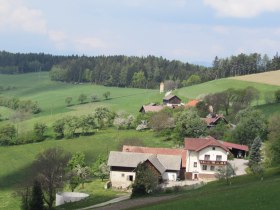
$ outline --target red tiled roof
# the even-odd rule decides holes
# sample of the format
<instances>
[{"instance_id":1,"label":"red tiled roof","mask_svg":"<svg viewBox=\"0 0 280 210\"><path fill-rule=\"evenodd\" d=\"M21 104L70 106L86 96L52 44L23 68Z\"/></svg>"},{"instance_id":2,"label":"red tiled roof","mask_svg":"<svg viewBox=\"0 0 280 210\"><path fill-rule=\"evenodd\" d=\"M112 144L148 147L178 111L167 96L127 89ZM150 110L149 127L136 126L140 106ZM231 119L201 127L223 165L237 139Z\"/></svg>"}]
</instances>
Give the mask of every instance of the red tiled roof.
<instances>
[{"instance_id":1,"label":"red tiled roof","mask_svg":"<svg viewBox=\"0 0 280 210\"><path fill-rule=\"evenodd\" d=\"M246 145L242 145L229 142L221 141L220 142L229 149L233 149L231 148L242 150L248 152L249 150L248 146Z\"/></svg>"},{"instance_id":2,"label":"red tiled roof","mask_svg":"<svg viewBox=\"0 0 280 210\"><path fill-rule=\"evenodd\" d=\"M226 151L228 151L227 147L214 138L212 137L208 137L204 138L185 138L185 148L186 150L190 150L199 151L207 147L214 146L220 147Z\"/></svg>"},{"instance_id":3,"label":"red tiled roof","mask_svg":"<svg viewBox=\"0 0 280 210\"><path fill-rule=\"evenodd\" d=\"M197 103L201 101L199 100L193 99L195 100L192 100L185 104L185 107L196 107Z\"/></svg>"},{"instance_id":4,"label":"red tiled roof","mask_svg":"<svg viewBox=\"0 0 280 210\"><path fill-rule=\"evenodd\" d=\"M179 149L163 148L159 148L145 147L135 146L123 145L123 152L128 152L145 153L155 154L168 155L180 155L182 159L182 167L186 167L186 151L183 149Z\"/></svg>"},{"instance_id":5,"label":"red tiled roof","mask_svg":"<svg viewBox=\"0 0 280 210\"><path fill-rule=\"evenodd\" d=\"M161 111L164 107L160 105L156 106L150 105L143 105L140 110L140 112L143 108L145 112L157 112Z\"/></svg>"}]
</instances>

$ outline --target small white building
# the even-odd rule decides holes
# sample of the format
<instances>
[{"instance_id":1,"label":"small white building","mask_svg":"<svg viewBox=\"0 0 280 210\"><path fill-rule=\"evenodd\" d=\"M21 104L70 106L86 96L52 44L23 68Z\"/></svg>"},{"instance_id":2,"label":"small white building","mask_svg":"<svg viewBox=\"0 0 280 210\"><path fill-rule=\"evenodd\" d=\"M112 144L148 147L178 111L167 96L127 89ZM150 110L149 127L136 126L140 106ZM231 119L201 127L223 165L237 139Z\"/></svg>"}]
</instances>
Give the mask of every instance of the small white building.
<instances>
[{"instance_id":1,"label":"small white building","mask_svg":"<svg viewBox=\"0 0 280 210\"><path fill-rule=\"evenodd\" d=\"M205 138L185 138L185 149L187 153L186 156L186 178L191 180L200 179L214 179L218 168L220 167L224 167L227 163L228 148L220 142L212 137Z\"/></svg>"},{"instance_id":2,"label":"small white building","mask_svg":"<svg viewBox=\"0 0 280 210\"><path fill-rule=\"evenodd\" d=\"M163 181L176 181L180 174L181 162L181 156L177 155L160 155L143 153L125 152L121 152L111 151L109 155L108 164L110 167L110 179L113 187L122 188L126 188L130 186L133 182L135 180L136 176L135 170L138 164L146 162L154 168L158 173L160 177Z\"/></svg>"}]
</instances>

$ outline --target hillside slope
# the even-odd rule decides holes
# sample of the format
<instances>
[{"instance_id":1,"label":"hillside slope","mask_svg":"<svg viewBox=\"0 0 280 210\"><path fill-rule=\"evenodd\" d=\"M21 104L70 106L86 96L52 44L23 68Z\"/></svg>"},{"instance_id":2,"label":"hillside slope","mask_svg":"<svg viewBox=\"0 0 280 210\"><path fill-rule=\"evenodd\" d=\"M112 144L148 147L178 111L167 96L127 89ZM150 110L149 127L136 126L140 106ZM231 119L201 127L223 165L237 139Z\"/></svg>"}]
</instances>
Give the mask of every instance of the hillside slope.
<instances>
[{"instance_id":1,"label":"hillside slope","mask_svg":"<svg viewBox=\"0 0 280 210\"><path fill-rule=\"evenodd\" d=\"M215 80L204 83L183 88L177 90L178 95L182 97L185 97L191 99L199 98L206 95L206 94L224 91L225 90L229 88L234 88L238 89L245 88L249 86L255 87L255 88L259 90L261 94L260 97L259 104L264 103L264 97L267 92L274 92L274 91L279 89L279 87L278 86L259 83L254 82L242 81L235 79L218 79L220 80Z\"/></svg>"}]
</instances>

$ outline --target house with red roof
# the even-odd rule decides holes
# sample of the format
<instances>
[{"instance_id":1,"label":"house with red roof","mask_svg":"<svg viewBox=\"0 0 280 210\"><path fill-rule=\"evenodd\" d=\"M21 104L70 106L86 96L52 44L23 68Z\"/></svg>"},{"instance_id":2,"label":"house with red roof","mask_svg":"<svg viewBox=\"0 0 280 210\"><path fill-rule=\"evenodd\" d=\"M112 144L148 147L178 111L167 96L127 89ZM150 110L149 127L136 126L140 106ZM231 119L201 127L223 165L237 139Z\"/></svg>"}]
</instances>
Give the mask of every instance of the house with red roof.
<instances>
[{"instance_id":1,"label":"house with red roof","mask_svg":"<svg viewBox=\"0 0 280 210\"><path fill-rule=\"evenodd\" d=\"M227 147L223 144L217 140L212 137L207 137L205 138L185 138L184 144L185 142L186 158L186 178L191 180L200 179L215 179L215 174L218 168L223 167L227 164L227 156L229 151Z\"/></svg>"}]
</instances>

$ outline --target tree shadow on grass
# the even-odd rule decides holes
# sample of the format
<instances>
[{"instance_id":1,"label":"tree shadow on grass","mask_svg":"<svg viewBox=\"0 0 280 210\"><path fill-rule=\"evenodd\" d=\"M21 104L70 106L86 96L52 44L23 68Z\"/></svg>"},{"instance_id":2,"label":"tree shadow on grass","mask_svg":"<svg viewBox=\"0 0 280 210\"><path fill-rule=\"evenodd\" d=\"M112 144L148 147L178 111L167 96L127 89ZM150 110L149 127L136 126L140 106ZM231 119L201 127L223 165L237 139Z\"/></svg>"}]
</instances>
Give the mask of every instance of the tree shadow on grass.
<instances>
[{"instance_id":1,"label":"tree shadow on grass","mask_svg":"<svg viewBox=\"0 0 280 210\"><path fill-rule=\"evenodd\" d=\"M2 190L9 189L14 189L14 190L33 183L33 181L36 175L36 170L35 172L33 163L30 164L25 166L21 168L20 168L14 172L0 177L0 189Z\"/></svg>"}]
</instances>

